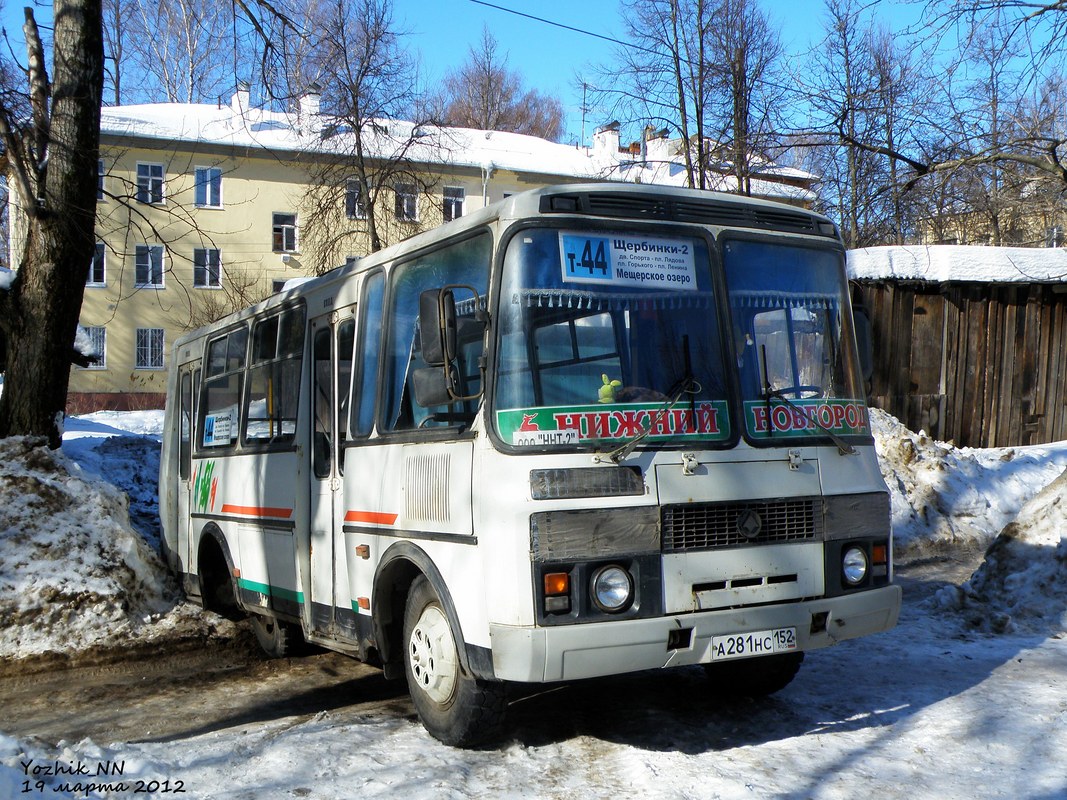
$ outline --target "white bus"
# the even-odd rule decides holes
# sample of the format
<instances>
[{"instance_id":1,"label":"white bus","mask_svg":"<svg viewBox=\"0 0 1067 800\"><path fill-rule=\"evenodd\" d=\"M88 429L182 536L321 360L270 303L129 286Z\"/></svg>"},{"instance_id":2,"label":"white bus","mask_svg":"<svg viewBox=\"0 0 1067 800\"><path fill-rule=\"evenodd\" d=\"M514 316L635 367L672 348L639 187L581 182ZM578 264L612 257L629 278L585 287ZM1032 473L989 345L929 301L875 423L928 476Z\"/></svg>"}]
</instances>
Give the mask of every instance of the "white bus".
<instances>
[{"instance_id":1,"label":"white bus","mask_svg":"<svg viewBox=\"0 0 1067 800\"><path fill-rule=\"evenodd\" d=\"M313 280L180 338L173 349L160 481L161 512L168 558L190 598L223 615L248 615L263 649L278 657L307 642L353 655L405 680L424 726L444 743L466 746L499 735L509 682L546 683L673 666L704 665L714 692L767 694L791 681L806 651L892 628L902 596L894 582L888 494L876 461L840 238L833 222L808 210L721 194L637 185L590 184L552 187L519 194Z\"/></svg>"}]
</instances>

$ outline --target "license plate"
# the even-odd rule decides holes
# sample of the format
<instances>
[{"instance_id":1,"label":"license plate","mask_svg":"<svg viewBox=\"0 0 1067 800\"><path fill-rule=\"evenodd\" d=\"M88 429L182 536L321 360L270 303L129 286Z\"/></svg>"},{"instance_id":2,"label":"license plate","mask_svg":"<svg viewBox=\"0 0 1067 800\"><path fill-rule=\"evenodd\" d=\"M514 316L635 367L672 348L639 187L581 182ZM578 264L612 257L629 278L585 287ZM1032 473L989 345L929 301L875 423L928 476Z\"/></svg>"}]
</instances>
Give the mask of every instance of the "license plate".
<instances>
[{"instance_id":1,"label":"license plate","mask_svg":"<svg viewBox=\"0 0 1067 800\"><path fill-rule=\"evenodd\" d=\"M797 646L795 628L790 627L719 636L713 636L712 641L712 661L752 657L796 650Z\"/></svg>"}]
</instances>

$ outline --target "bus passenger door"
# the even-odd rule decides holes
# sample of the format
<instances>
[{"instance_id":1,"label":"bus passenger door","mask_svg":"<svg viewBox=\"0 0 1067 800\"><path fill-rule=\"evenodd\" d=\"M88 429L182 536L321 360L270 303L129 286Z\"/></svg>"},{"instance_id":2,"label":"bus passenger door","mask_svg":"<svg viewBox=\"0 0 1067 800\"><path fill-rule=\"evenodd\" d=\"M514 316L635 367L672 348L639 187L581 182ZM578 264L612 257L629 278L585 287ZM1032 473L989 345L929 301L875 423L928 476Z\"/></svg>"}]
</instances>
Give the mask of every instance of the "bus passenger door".
<instances>
[{"instance_id":1,"label":"bus passenger door","mask_svg":"<svg viewBox=\"0 0 1067 800\"><path fill-rule=\"evenodd\" d=\"M310 450L311 466L310 548L311 592L311 630L321 635L335 636L350 633L340 630L335 595L345 596L347 569L343 549L336 544L341 534L341 497L343 462L343 444L346 437L347 413L355 324L353 307L311 320L312 343L311 410L312 437Z\"/></svg>"},{"instance_id":2,"label":"bus passenger door","mask_svg":"<svg viewBox=\"0 0 1067 800\"><path fill-rule=\"evenodd\" d=\"M193 428L196 417L196 405L199 391L200 369L193 369L193 364L181 366L179 376L179 416L177 428L178 442L178 469L176 491L177 523L178 529L176 547L183 586L187 590L193 588L187 583L192 567L192 558L195 545L196 532L193 528L192 512L193 470L192 460Z\"/></svg>"}]
</instances>

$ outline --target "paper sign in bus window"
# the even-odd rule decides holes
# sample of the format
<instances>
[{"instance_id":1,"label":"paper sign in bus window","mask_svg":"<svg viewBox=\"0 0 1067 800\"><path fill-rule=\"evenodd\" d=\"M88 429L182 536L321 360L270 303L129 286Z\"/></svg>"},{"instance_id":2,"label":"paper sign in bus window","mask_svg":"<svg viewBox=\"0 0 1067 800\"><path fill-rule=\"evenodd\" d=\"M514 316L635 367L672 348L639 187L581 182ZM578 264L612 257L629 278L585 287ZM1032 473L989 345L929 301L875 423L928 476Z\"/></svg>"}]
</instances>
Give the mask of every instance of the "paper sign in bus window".
<instances>
[{"instance_id":1,"label":"paper sign in bus window","mask_svg":"<svg viewBox=\"0 0 1067 800\"><path fill-rule=\"evenodd\" d=\"M595 235L560 232L562 260L562 279L564 283L579 283L692 291L698 290L693 240L644 236L614 235Z\"/></svg>"}]
</instances>

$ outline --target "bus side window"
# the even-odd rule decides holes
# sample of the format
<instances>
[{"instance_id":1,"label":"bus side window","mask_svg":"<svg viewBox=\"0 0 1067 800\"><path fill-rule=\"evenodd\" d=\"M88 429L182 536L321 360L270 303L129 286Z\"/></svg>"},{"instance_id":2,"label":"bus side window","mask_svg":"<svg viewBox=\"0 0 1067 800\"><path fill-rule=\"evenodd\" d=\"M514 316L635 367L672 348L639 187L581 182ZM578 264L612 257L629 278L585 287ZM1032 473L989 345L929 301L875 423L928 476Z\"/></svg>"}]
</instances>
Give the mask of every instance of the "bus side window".
<instances>
[{"instance_id":1,"label":"bus side window","mask_svg":"<svg viewBox=\"0 0 1067 800\"><path fill-rule=\"evenodd\" d=\"M289 309L280 314L257 322L253 334L252 357L248 372L248 387L245 405L245 423L244 440L249 443L285 443L295 440L304 328L304 311L301 307Z\"/></svg>"},{"instance_id":2,"label":"bus side window","mask_svg":"<svg viewBox=\"0 0 1067 800\"><path fill-rule=\"evenodd\" d=\"M192 378L191 373L185 372L181 374L180 403L179 442L178 452L179 462L179 479L184 481L189 479L191 470L192 405Z\"/></svg>"},{"instance_id":3,"label":"bus side window","mask_svg":"<svg viewBox=\"0 0 1067 800\"><path fill-rule=\"evenodd\" d=\"M388 312L385 381L382 394L384 429L403 430L468 423L473 419L476 401L458 402L434 408L421 407L414 399L414 372L426 367L418 335L420 295L424 290L437 289L450 285L470 286L483 298L486 292L492 247L491 236L480 236L451 244L398 266L392 273ZM473 321L476 309L473 298L467 303L457 302L460 342L460 363L455 364L461 390L473 395L480 390L480 372L478 360L482 352L482 329L464 322L464 316ZM458 288L459 300L466 300L470 293ZM464 330L471 332L472 339L462 341Z\"/></svg>"},{"instance_id":4,"label":"bus side window","mask_svg":"<svg viewBox=\"0 0 1067 800\"><path fill-rule=\"evenodd\" d=\"M336 417L335 424L338 446L348 439L348 428L354 357L355 319L348 319L339 326L337 336L337 390L335 411ZM338 472L343 473L343 457L338 461Z\"/></svg>"},{"instance_id":5,"label":"bus side window","mask_svg":"<svg viewBox=\"0 0 1067 800\"><path fill-rule=\"evenodd\" d=\"M373 428L377 390L382 328L382 306L384 294L384 273L378 272L369 277L364 285L363 300L361 304L359 345L360 357L358 365L359 375L353 395L351 423L348 427L352 438L368 436Z\"/></svg>"},{"instance_id":6,"label":"bus side window","mask_svg":"<svg viewBox=\"0 0 1067 800\"><path fill-rule=\"evenodd\" d=\"M238 428L238 413L244 376L245 356L248 337L248 329L242 326L208 343L207 369L203 384L203 399L199 413L203 414L199 430L199 445L205 448L229 447L236 443Z\"/></svg>"},{"instance_id":7,"label":"bus side window","mask_svg":"<svg viewBox=\"0 0 1067 800\"><path fill-rule=\"evenodd\" d=\"M330 344L331 331L326 327L315 332L313 344L313 417L314 423L312 449L313 455L313 471L317 478L330 477L333 445L333 427L331 423L332 399L332 385Z\"/></svg>"}]
</instances>

